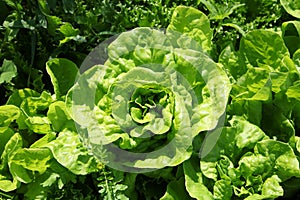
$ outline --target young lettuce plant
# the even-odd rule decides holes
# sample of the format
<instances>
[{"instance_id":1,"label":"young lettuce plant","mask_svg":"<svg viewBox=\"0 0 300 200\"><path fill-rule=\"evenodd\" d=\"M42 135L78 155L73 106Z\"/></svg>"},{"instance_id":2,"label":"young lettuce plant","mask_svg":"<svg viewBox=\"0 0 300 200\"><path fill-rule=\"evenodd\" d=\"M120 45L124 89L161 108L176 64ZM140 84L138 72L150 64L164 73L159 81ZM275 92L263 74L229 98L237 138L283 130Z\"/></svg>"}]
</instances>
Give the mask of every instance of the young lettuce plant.
<instances>
[{"instance_id":1,"label":"young lettuce plant","mask_svg":"<svg viewBox=\"0 0 300 200\"><path fill-rule=\"evenodd\" d=\"M165 31L142 27L120 34L107 48L107 59L104 64L97 63L79 76L77 82L68 93L66 98L67 110L77 124L77 129L83 141L93 152L97 157L97 149L102 145L106 151L106 164L119 170L140 172L151 171L168 166L176 166L188 159L191 155L193 138L201 132L215 128L220 117L225 112L230 86L230 82L222 68L209 57L211 46L212 31L207 18L202 12L190 7L179 6L175 10L170 24Z\"/></svg>"}]
</instances>

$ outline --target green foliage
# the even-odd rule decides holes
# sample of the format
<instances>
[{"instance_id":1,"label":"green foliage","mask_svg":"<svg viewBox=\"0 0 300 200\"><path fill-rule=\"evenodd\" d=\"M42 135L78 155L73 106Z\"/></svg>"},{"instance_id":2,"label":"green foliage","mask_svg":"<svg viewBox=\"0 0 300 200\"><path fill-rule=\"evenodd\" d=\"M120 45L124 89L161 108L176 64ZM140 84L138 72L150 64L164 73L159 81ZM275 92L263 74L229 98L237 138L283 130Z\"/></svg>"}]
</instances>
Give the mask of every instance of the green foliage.
<instances>
[{"instance_id":1,"label":"green foliage","mask_svg":"<svg viewBox=\"0 0 300 200\"><path fill-rule=\"evenodd\" d=\"M5 0L0 2L0 62L0 89L1 95L0 118L0 199L134 199L177 199L299 199L300 161L300 47L299 2L290 0L242 0L238 1L228 0L170 1L150 0L123 1L37 0L20 1ZM108 47L106 63L94 66L80 74L78 68L88 52L102 41L117 33L121 33ZM137 159L107 152L106 146L111 144L134 155L143 154ZM130 172L130 168L141 169L140 174ZM124 168L120 171L109 167Z\"/></svg>"},{"instance_id":2,"label":"green foliage","mask_svg":"<svg viewBox=\"0 0 300 200\"><path fill-rule=\"evenodd\" d=\"M1 74L0 75L0 84L5 83L10 83L12 80L17 74L17 69L16 67L12 61L4 60L3 64L0 70Z\"/></svg>"}]
</instances>

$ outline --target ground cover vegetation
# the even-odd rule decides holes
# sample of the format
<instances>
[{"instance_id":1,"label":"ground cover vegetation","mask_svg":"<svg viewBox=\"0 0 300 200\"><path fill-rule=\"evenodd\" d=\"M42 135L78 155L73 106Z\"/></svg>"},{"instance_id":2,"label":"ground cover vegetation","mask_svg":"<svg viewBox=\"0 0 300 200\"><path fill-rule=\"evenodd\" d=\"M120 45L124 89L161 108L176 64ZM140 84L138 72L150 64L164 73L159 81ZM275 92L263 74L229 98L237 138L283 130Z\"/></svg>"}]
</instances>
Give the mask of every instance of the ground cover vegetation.
<instances>
[{"instance_id":1,"label":"ground cover vegetation","mask_svg":"<svg viewBox=\"0 0 300 200\"><path fill-rule=\"evenodd\" d=\"M300 26L300 4L295 0L263 0L217 1L209 0L187 1L138 0L132 1L28 0L5 0L0 2L0 95L0 199L167 199L298 199L300 192ZM82 71L82 64L94 48L111 36L117 36L108 46L105 61ZM128 153L131 157L119 157L107 152L111 144ZM142 159L134 155L143 155Z\"/></svg>"}]
</instances>

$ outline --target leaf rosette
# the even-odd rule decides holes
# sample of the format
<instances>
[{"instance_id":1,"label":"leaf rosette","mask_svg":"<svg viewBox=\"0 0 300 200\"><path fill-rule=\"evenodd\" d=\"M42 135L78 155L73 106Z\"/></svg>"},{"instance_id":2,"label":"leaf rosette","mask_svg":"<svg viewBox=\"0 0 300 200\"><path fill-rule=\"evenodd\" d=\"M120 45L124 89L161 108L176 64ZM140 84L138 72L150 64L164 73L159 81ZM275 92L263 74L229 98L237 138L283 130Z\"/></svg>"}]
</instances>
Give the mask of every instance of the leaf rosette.
<instances>
[{"instance_id":1,"label":"leaf rosette","mask_svg":"<svg viewBox=\"0 0 300 200\"><path fill-rule=\"evenodd\" d=\"M82 68L89 68L82 73L73 87L67 95L66 103L68 111L77 124L77 129L83 141L91 150L94 155L100 159L104 159L108 166L124 171L137 172L151 171L168 166L176 166L191 157L193 138L201 132L215 128L221 115L224 113L230 89L230 84L226 74L219 65L211 59L206 51L210 49L210 33L203 34L209 25L209 21L203 13L192 8L178 7L174 13L171 24L165 31L148 28L137 28L121 34L103 50L98 49L90 54ZM186 18L192 21L201 18L191 28L177 21ZM102 62L93 62L103 56L106 60ZM107 52L107 56L99 55L100 53ZM193 31L195 38L189 37Z\"/></svg>"}]
</instances>

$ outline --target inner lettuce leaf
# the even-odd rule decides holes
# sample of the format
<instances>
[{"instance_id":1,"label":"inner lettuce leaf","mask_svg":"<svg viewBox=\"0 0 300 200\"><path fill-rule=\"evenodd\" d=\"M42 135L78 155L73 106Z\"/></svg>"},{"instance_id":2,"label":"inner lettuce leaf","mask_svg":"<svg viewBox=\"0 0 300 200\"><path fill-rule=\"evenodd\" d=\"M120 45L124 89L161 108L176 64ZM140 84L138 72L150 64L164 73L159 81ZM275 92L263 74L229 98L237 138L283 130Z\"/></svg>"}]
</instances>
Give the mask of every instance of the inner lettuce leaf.
<instances>
[{"instance_id":1,"label":"inner lettuce leaf","mask_svg":"<svg viewBox=\"0 0 300 200\"><path fill-rule=\"evenodd\" d=\"M121 34L107 48L108 60L102 65L95 65L79 76L77 81L67 94L66 101L66 110L76 123L77 129L85 145L100 159L104 159L109 166L126 171L132 168L151 170L162 168L166 166L176 166L191 157L193 138L201 132L214 129L225 110L231 86L228 78L220 65L216 64L202 49L194 49L195 44L202 45L202 40L190 39L183 48L174 44L173 30L166 34L162 31L149 28L137 28ZM190 27L204 31L209 27L209 21L204 21L207 25L199 26L193 22ZM179 7L176 12L185 14L195 9L184 7ZM183 20L182 15L173 15L172 22ZM173 28L168 29L175 30L177 23L171 23ZM180 34L190 30L184 28Z\"/></svg>"}]
</instances>

